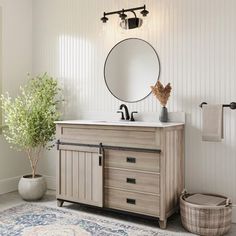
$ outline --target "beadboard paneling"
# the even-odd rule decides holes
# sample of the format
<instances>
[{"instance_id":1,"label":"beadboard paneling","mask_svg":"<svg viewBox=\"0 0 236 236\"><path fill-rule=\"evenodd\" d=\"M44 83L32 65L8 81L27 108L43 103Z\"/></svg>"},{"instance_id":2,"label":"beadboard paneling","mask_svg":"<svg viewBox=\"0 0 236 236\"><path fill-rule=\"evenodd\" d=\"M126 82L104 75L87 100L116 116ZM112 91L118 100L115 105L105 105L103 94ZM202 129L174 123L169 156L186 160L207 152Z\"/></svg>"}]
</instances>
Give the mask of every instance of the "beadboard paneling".
<instances>
[{"instance_id":1,"label":"beadboard paneling","mask_svg":"<svg viewBox=\"0 0 236 236\"><path fill-rule=\"evenodd\" d=\"M10 96L16 96L19 92L19 87L24 84L27 78L27 72L32 72L32 0L26 0L18 1L12 0L0 0L1 18L0 28L1 34L0 70L0 78L2 85L0 93L9 92ZM30 166L26 154L14 151L6 141L4 137L0 133L0 194L15 190L17 189L17 184L19 177L26 173L30 173Z\"/></svg>"},{"instance_id":2,"label":"beadboard paneling","mask_svg":"<svg viewBox=\"0 0 236 236\"><path fill-rule=\"evenodd\" d=\"M190 191L213 192L230 196L236 205L236 190L235 186L236 178L236 112L226 108L224 114L224 140L220 143L209 143L201 141L201 109L197 106L203 101L210 103L228 103L236 100L236 24L236 0L132 0L128 1L122 0L86 0L41 0L33 2L33 67L35 73L47 71L59 79L63 87L66 101L63 109L65 118L75 119L79 118L97 118L107 114L115 114L121 102L114 98L106 88L103 77L103 67L106 56L110 49L119 41L125 38L136 37L146 40L153 45L159 55L161 63L161 74L160 78L164 83L171 82L173 90L168 107L169 111L185 111L187 115L186 134L186 188ZM111 16L105 25L99 20L103 12L141 5L145 3L150 14L146 17L142 28L128 31L123 31L118 25L118 16ZM154 112L159 113L160 105L152 95L142 101L128 105L131 110L136 110L140 112ZM48 175L54 175L53 165L55 160L47 159L44 165L44 172Z\"/></svg>"}]
</instances>

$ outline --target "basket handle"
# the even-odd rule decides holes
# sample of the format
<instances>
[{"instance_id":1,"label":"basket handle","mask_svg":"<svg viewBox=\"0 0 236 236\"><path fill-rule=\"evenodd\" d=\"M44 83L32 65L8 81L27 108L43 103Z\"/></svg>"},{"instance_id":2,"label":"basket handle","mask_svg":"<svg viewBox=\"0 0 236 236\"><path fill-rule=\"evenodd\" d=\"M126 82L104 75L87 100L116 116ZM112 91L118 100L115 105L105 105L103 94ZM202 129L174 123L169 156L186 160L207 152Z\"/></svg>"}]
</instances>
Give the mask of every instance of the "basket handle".
<instances>
[{"instance_id":1,"label":"basket handle","mask_svg":"<svg viewBox=\"0 0 236 236\"><path fill-rule=\"evenodd\" d=\"M227 207L232 205L232 203L231 199L227 198L226 201L226 205L225 206Z\"/></svg>"},{"instance_id":2,"label":"basket handle","mask_svg":"<svg viewBox=\"0 0 236 236\"><path fill-rule=\"evenodd\" d=\"M186 195L187 194L187 190L186 189L182 189L184 190L181 192L181 195Z\"/></svg>"}]
</instances>

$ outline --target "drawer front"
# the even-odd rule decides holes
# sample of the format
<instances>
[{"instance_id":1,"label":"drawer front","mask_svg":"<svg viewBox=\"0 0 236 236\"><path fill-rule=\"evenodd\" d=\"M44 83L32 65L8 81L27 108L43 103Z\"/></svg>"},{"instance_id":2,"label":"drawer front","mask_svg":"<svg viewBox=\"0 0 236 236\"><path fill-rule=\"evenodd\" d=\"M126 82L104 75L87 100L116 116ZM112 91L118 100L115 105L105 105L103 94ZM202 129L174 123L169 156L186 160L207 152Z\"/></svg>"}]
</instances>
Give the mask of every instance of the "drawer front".
<instances>
[{"instance_id":1,"label":"drawer front","mask_svg":"<svg viewBox=\"0 0 236 236\"><path fill-rule=\"evenodd\" d=\"M129 192L107 188L105 188L105 207L121 210L152 216L156 216L155 217L159 216L159 209L160 201L158 196L156 196L145 194Z\"/></svg>"},{"instance_id":2,"label":"drawer front","mask_svg":"<svg viewBox=\"0 0 236 236\"><path fill-rule=\"evenodd\" d=\"M107 187L120 188L124 189L150 193L157 194L161 193L160 192L160 178L159 174L146 173L134 171L121 170L109 168L105 168L105 186Z\"/></svg>"},{"instance_id":3,"label":"drawer front","mask_svg":"<svg viewBox=\"0 0 236 236\"><path fill-rule=\"evenodd\" d=\"M125 128L116 126L117 127L89 126L91 125L86 126L76 125L66 125L64 126L57 126L57 138L64 142L69 142L89 144L96 144L103 143L103 145L116 146L126 147L147 148L151 148L156 149L160 148L160 128L148 128L136 127L132 129L129 127Z\"/></svg>"},{"instance_id":4,"label":"drawer front","mask_svg":"<svg viewBox=\"0 0 236 236\"><path fill-rule=\"evenodd\" d=\"M158 153L137 152L132 151L118 150L105 150L105 166L108 167L112 167L130 169L140 170L154 172L160 173L160 154Z\"/></svg>"}]
</instances>

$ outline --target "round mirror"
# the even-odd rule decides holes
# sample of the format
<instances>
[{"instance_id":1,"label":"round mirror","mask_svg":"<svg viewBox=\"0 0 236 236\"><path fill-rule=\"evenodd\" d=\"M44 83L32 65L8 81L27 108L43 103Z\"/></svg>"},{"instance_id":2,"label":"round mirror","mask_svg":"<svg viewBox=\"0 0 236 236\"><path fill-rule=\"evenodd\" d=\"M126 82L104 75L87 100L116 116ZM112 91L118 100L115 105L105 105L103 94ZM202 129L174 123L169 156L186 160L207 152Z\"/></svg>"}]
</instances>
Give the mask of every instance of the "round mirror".
<instances>
[{"instance_id":1,"label":"round mirror","mask_svg":"<svg viewBox=\"0 0 236 236\"><path fill-rule=\"evenodd\" d=\"M113 47L109 53L105 62L104 69L104 74L105 80L107 87L112 94L117 98L122 101L127 102L136 102L141 100L148 96L151 92L150 86L152 86L156 84L160 74L160 63L158 55L154 48L150 44L143 40L135 38L129 38L131 39L126 39L120 42Z\"/></svg>"}]
</instances>

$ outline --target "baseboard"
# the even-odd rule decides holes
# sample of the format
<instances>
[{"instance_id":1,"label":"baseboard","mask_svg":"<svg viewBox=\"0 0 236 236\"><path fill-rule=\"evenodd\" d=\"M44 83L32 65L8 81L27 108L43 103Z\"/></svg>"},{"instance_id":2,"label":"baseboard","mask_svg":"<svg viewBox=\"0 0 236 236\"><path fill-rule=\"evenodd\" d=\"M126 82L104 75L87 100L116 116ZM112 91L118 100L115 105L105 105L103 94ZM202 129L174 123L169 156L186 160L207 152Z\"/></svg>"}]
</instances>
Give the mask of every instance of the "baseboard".
<instances>
[{"instance_id":1,"label":"baseboard","mask_svg":"<svg viewBox=\"0 0 236 236\"><path fill-rule=\"evenodd\" d=\"M16 176L18 177L9 178L0 180L0 194L3 194L8 193L14 191L16 191L18 188L18 183L21 177L22 176Z\"/></svg>"},{"instance_id":2,"label":"baseboard","mask_svg":"<svg viewBox=\"0 0 236 236\"><path fill-rule=\"evenodd\" d=\"M56 178L52 176L50 176L44 175L45 178L47 183L47 188L51 190L56 190Z\"/></svg>"}]
</instances>

